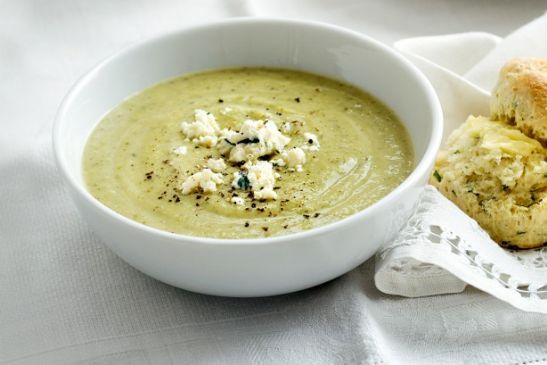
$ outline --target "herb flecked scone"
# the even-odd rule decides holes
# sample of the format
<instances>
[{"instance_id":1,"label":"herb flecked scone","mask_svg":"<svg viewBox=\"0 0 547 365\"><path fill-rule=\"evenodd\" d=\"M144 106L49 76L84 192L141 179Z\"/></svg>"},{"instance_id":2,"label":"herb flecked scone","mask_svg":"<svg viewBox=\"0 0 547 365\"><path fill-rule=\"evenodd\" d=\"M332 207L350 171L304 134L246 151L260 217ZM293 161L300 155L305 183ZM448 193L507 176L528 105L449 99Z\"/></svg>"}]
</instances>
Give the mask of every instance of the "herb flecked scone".
<instances>
[{"instance_id":1,"label":"herb flecked scone","mask_svg":"<svg viewBox=\"0 0 547 365\"><path fill-rule=\"evenodd\" d=\"M526 60L518 59L508 63L502 70L498 84L493 92L490 118L470 116L467 121L450 135L444 150L440 152L430 182L484 228L496 242L505 247L526 249L544 246L547 242L547 150L543 145L547 120L547 103L543 103L547 95L547 81L541 92L537 87L547 78L546 74L540 75L537 66L540 62L536 59ZM523 86L524 80L530 80L532 67L535 71L534 81L529 87ZM519 70L523 71L524 79L519 78ZM526 119L528 115L534 119Z\"/></svg>"}]
</instances>

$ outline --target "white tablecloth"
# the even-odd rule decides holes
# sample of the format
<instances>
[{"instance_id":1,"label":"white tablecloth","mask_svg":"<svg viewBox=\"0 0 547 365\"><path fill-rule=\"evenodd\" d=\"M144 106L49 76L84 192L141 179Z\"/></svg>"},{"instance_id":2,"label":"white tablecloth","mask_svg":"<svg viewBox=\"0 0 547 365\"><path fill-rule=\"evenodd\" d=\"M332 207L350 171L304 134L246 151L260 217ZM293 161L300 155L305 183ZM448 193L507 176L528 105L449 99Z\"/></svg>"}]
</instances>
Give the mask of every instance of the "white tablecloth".
<instances>
[{"instance_id":1,"label":"white tablecloth","mask_svg":"<svg viewBox=\"0 0 547 365\"><path fill-rule=\"evenodd\" d=\"M547 316L521 312L471 287L462 294L410 299L381 294L374 286L372 261L327 284L295 294L270 298L232 299L198 295L162 284L131 268L106 249L78 215L56 171L51 152L51 128L55 110L72 83L91 66L119 48L149 36L190 24L237 15L282 16L321 20L363 31L387 43L410 36L480 30L503 35L547 11L545 1L454 0L328 1L165 1L140 0L136 1L34 1L0 0L0 279L0 363L61 364L65 363L198 364L362 364L455 363L537 364L547 361Z\"/></svg>"}]
</instances>

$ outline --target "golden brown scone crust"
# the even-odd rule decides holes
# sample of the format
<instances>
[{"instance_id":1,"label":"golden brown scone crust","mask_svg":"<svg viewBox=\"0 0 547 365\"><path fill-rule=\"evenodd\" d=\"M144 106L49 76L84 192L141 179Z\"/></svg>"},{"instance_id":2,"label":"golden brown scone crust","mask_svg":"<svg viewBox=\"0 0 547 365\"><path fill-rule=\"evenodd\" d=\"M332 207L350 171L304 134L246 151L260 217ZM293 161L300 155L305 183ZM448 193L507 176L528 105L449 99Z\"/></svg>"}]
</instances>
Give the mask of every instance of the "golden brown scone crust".
<instances>
[{"instance_id":1,"label":"golden brown scone crust","mask_svg":"<svg viewBox=\"0 0 547 365\"><path fill-rule=\"evenodd\" d=\"M450 135L444 150L440 152L430 181L439 191L480 224L496 242L505 247L523 249L541 247L547 243L547 150L536 140L528 137L514 127L498 121L492 121L485 117L471 117Z\"/></svg>"},{"instance_id":2,"label":"golden brown scone crust","mask_svg":"<svg viewBox=\"0 0 547 365\"><path fill-rule=\"evenodd\" d=\"M510 61L501 69L498 82L492 93L490 109L491 109L491 119L504 121L515 125L520 130L527 135L538 140L545 146L547 145L547 59L529 58L517 58Z\"/></svg>"}]
</instances>

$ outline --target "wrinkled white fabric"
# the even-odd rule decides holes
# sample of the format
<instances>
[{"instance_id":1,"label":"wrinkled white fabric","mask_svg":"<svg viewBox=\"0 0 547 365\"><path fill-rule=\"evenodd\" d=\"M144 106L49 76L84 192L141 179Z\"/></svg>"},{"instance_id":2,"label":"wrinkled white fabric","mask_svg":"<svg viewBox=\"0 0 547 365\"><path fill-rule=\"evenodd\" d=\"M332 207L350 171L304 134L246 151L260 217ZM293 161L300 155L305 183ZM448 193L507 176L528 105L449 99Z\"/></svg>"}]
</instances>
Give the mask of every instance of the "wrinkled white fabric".
<instances>
[{"instance_id":1,"label":"wrinkled white fabric","mask_svg":"<svg viewBox=\"0 0 547 365\"><path fill-rule=\"evenodd\" d=\"M78 215L54 167L51 146L51 125L62 96L82 73L117 49L147 37L194 23L241 15L266 15L298 17L332 22L366 32L387 43L409 36L483 30L503 36L542 13L545 5L535 1L501 2L494 0L463 2L449 0L395 1L212 1L125 0L67 1L0 0L0 290L0 364L365 364L454 363L513 364L541 362L547 357L547 316L521 312L488 295L471 288L460 294L412 299L384 295L373 286L374 264L372 260L337 280L303 292L271 298L231 299L198 295L157 282L126 265L101 243Z\"/></svg>"},{"instance_id":2,"label":"wrinkled white fabric","mask_svg":"<svg viewBox=\"0 0 547 365\"><path fill-rule=\"evenodd\" d=\"M393 241L385 244L376 254L375 286L384 293L415 297L462 292L468 284L476 287L522 310L547 314L547 248L515 251L504 249L498 246L478 224L432 186L427 186L422 193L415 212Z\"/></svg>"},{"instance_id":3,"label":"wrinkled white fabric","mask_svg":"<svg viewBox=\"0 0 547 365\"><path fill-rule=\"evenodd\" d=\"M462 292L467 284L481 289L523 310L547 313L547 248L514 252L500 248L476 223L434 189L427 188L415 214L394 241L386 243L377 256L375 281L377 288L387 293L413 297ZM424 72L436 90L443 107L445 138L471 115L489 115L490 90L494 87L500 69L507 60L517 56L542 57L547 59L547 14L513 32L505 40L487 33L468 33L407 39L395 42L395 48L401 51Z\"/></svg>"}]
</instances>

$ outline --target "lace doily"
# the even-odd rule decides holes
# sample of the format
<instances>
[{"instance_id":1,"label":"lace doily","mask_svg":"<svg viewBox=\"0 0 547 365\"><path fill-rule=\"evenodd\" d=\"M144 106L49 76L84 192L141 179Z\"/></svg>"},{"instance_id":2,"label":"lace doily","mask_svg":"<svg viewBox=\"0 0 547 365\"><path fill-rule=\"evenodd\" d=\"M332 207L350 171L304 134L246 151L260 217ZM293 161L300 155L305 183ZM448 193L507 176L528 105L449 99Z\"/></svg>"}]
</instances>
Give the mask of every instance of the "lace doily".
<instances>
[{"instance_id":1,"label":"lace doily","mask_svg":"<svg viewBox=\"0 0 547 365\"><path fill-rule=\"evenodd\" d=\"M412 297L461 292L468 284L476 287L523 310L543 313L547 313L547 248L518 251L506 250L497 245L479 225L431 186L427 186L422 193L414 214L394 241L381 248L376 257L376 269L375 282L379 290L388 293Z\"/></svg>"}]
</instances>

